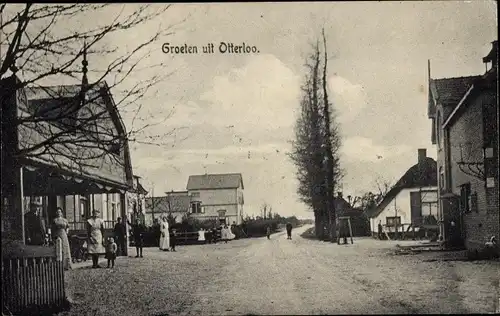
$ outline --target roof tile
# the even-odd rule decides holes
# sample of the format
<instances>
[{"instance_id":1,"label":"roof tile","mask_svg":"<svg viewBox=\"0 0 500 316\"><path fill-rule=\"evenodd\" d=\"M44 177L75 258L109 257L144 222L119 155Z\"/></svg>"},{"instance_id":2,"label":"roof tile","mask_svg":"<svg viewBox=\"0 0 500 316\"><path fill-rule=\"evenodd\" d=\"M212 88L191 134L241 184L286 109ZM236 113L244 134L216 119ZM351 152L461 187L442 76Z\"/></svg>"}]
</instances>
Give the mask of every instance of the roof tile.
<instances>
[{"instance_id":1,"label":"roof tile","mask_svg":"<svg viewBox=\"0 0 500 316\"><path fill-rule=\"evenodd\" d=\"M433 79L435 84L438 96L439 101L442 105L455 107L457 105L468 90L477 79L481 78L481 76L469 76L465 77L445 78L437 79Z\"/></svg>"}]
</instances>

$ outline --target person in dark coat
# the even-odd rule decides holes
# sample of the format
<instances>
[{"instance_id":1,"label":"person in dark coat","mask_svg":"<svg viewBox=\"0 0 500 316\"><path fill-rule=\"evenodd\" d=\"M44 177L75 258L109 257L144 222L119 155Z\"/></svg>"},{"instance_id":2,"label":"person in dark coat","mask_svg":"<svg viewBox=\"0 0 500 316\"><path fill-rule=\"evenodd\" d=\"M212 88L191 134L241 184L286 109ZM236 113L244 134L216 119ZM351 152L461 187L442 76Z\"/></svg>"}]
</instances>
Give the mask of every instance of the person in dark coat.
<instances>
[{"instance_id":1,"label":"person in dark coat","mask_svg":"<svg viewBox=\"0 0 500 316\"><path fill-rule=\"evenodd\" d=\"M176 251L175 246L176 248L177 238L177 234L176 229L172 229L170 235L170 243L171 251L174 252Z\"/></svg>"},{"instance_id":2,"label":"person in dark coat","mask_svg":"<svg viewBox=\"0 0 500 316\"><path fill-rule=\"evenodd\" d=\"M287 223L286 226L287 235L287 239L291 240L292 239L291 235L292 236L291 234L292 230L292 225L291 223Z\"/></svg>"},{"instance_id":3,"label":"person in dark coat","mask_svg":"<svg viewBox=\"0 0 500 316\"><path fill-rule=\"evenodd\" d=\"M381 221L379 221L378 226L378 236L379 240L382 240L383 238L383 227L381 223Z\"/></svg>"},{"instance_id":4,"label":"person in dark coat","mask_svg":"<svg viewBox=\"0 0 500 316\"><path fill-rule=\"evenodd\" d=\"M136 219L136 220L135 224L131 225L132 227L132 232L136 249L136 258L141 257L142 259L143 255L143 250L145 227L141 224L139 219Z\"/></svg>"},{"instance_id":5,"label":"person in dark coat","mask_svg":"<svg viewBox=\"0 0 500 316\"><path fill-rule=\"evenodd\" d=\"M46 236L47 232L46 227L44 220L40 216L40 211L42 206L40 202L33 201L30 205L30 211L25 214L25 227L26 245L38 245L40 246L45 244Z\"/></svg>"},{"instance_id":6,"label":"person in dark coat","mask_svg":"<svg viewBox=\"0 0 500 316\"><path fill-rule=\"evenodd\" d=\"M218 235L217 237L218 232L217 228L213 227L215 228L212 228L212 241L214 244L217 243L218 237L217 239Z\"/></svg>"},{"instance_id":7,"label":"person in dark coat","mask_svg":"<svg viewBox=\"0 0 500 316\"><path fill-rule=\"evenodd\" d=\"M116 223L114 227L114 234L118 250L117 249L117 254L123 256L126 254L126 227L121 218L119 216Z\"/></svg>"}]
</instances>

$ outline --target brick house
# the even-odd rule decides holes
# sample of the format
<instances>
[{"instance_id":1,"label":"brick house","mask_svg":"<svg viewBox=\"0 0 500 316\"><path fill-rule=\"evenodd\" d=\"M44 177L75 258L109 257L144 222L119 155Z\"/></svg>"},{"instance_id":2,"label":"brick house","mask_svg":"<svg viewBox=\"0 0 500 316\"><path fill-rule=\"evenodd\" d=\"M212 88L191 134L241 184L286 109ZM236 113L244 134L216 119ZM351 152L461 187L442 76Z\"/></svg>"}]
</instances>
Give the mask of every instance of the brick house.
<instances>
[{"instance_id":1,"label":"brick house","mask_svg":"<svg viewBox=\"0 0 500 316\"><path fill-rule=\"evenodd\" d=\"M191 207L190 216L202 220L206 220L215 219L221 223L230 224L234 223L237 225L241 224L243 219L243 210L244 200L243 193L244 187L241 173L230 173L228 174L216 174L194 175L189 177L187 186L188 194L191 198Z\"/></svg>"},{"instance_id":2,"label":"brick house","mask_svg":"<svg viewBox=\"0 0 500 316\"><path fill-rule=\"evenodd\" d=\"M483 75L453 78L431 79L429 74L429 92L428 115L432 122L432 142L436 145L438 164L438 188L440 223L440 233L448 247L464 246L469 250L476 251L481 249L492 236L498 237L500 228L498 190L498 130L497 117L498 113L497 86L497 41L495 41L489 55L482 60L487 64L492 63L491 68Z\"/></svg>"}]
</instances>

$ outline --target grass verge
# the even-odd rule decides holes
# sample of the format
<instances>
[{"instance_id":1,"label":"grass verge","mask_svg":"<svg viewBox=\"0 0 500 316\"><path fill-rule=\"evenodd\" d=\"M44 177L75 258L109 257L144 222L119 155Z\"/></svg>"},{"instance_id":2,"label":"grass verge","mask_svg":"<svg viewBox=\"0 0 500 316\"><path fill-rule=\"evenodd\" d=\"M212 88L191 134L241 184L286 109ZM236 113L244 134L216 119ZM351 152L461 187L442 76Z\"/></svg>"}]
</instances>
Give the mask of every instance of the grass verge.
<instances>
[{"instance_id":1,"label":"grass verge","mask_svg":"<svg viewBox=\"0 0 500 316\"><path fill-rule=\"evenodd\" d=\"M303 232L300 236L303 238L308 239L316 239L314 227L311 227Z\"/></svg>"}]
</instances>

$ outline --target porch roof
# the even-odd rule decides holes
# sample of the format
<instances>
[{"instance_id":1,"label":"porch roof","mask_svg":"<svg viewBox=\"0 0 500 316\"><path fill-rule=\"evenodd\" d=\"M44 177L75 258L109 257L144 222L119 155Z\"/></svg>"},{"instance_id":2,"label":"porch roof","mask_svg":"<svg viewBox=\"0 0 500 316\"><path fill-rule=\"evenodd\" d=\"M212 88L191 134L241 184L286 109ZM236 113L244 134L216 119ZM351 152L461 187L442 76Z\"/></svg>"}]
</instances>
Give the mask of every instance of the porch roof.
<instances>
[{"instance_id":1,"label":"porch roof","mask_svg":"<svg viewBox=\"0 0 500 316\"><path fill-rule=\"evenodd\" d=\"M121 183L113 182L103 178L93 175L78 174L69 172L63 169L41 163L33 163L23 165L23 192L25 196L39 196L62 195L78 195L93 194L116 193L124 193L130 188L126 183Z\"/></svg>"}]
</instances>

